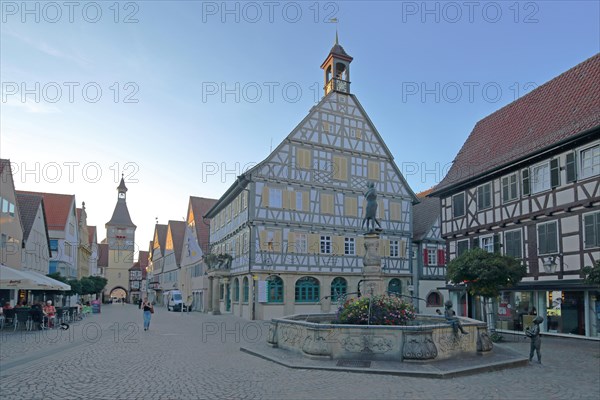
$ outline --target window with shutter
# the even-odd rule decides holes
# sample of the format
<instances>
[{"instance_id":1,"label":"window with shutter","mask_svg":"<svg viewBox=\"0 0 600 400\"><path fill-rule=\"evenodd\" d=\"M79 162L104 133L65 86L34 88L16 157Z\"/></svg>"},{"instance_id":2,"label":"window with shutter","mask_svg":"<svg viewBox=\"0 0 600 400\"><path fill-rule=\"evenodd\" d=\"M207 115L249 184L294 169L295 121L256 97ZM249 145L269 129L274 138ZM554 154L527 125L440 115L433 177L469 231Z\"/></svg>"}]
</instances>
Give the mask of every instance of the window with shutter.
<instances>
[{"instance_id":1,"label":"window with shutter","mask_svg":"<svg viewBox=\"0 0 600 400\"><path fill-rule=\"evenodd\" d=\"M558 252L557 222L553 220L552 222L542 223L537 225L538 237L538 254L550 254Z\"/></svg>"},{"instance_id":2,"label":"window with shutter","mask_svg":"<svg viewBox=\"0 0 600 400\"><path fill-rule=\"evenodd\" d=\"M565 164L566 172L566 179L567 183L570 183L576 181L577 177L576 153L577 152L571 152L567 154L566 155L566 166Z\"/></svg>"},{"instance_id":3,"label":"window with shutter","mask_svg":"<svg viewBox=\"0 0 600 400\"><path fill-rule=\"evenodd\" d=\"M550 183L552 188L556 187L560 185L560 168L559 159L555 158L550 161Z\"/></svg>"},{"instance_id":4,"label":"window with shutter","mask_svg":"<svg viewBox=\"0 0 600 400\"><path fill-rule=\"evenodd\" d=\"M521 230L516 230L510 231L505 232L505 255L514 257L518 259L522 258L522 251L521 234Z\"/></svg>"},{"instance_id":5,"label":"window with shutter","mask_svg":"<svg viewBox=\"0 0 600 400\"><path fill-rule=\"evenodd\" d=\"M487 209L491 207L491 183L487 183L482 185L477 188L477 208L479 211Z\"/></svg>"},{"instance_id":6,"label":"window with shutter","mask_svg":"<svg viewBox=\"0 0 600 400\"><path fill-rule=\"evenodd\" d=\"M469 250L469 241L467 240L460 240L462 241L458 241L456 245L456 255L457 257Z\"/></svg>"},{"instance_id":7,"label":"window with shutter","mask_svg":"<svg viewBox=\"0 0 600 400\"><path fill-rule=\"evenodd\" d=\"M465 215L465 193L463 192L458 194L457 194L452 197L452 207L453 217L455 218L460 217Z\"/></svg>"},{"instance_id":8,"label":"window with shutter","mask_svg":"<svg viewBox=\"0 0 600 400\"><path fill-rule=\"evenodd\" d=\"M600 174L600 145L596 145L592 147L582 150L581 149L579 160L580 158L580 166L581 178L586 178Z\"/></svg>"},{"instance_id":9,"label":"window with shutter","mask_svg":"<svg viewBox=\"0 0 600 400\"><path fill-rule=\"evenodd\" d=\"M504 177L501 179L502 193L502 199L503 203L509 202L514 200L518 198L518 183L517 185L518 180L517 173L514 173Z\"/></svg>"},{"instance_id":10,"label":"window with shutter","mask_svg":"<svg viewBox=\"0 0 600 400\"><path fill-rule=\"evenodd\" d=\"M600 211L584 215L584 248L587 249L591 248L600 247Z\"/></svg>"},{"instance_id":11,"label":"window with shutter","mask_svg":"<svg viewBox=\"0 0 600 400\"><path fill-rule=\"evenodd\" d=\"M529 169L523 169L522 172L522 189L523 195L530 195L531 191L530 188Z\"/></svg>"},{"instance_id":12,"label":"window with shutter","mask_svg":"<svg viewBox=\"0 0 600 400\"><path fill-rule=\"evenodd\" d=\"M446 265L445 254L445 250L443 249L438 249L438 265L442 266Z\"/></svg>"},{"instance_id":13,"label":"window with shutter","mask_svg":"<svg viewBox=\"0 0 600 400\"><path fill-rule=\"evenodd\" d=\"M531 192L536 193L551 189L550 165L549 161L535 166L531 168Z\"/></svg>"},{"instance_id":14,"label":"window with shutter","mask_svg":"<svg viewBox=\"0 0 600 400\"><path fill-rule=\"evenodd\" d=\"M339 156L333 156L333 179L338 180L345 181L348 179L347 168L347 162L348 164L347 158Z\"/></svg>"}]
</instances>

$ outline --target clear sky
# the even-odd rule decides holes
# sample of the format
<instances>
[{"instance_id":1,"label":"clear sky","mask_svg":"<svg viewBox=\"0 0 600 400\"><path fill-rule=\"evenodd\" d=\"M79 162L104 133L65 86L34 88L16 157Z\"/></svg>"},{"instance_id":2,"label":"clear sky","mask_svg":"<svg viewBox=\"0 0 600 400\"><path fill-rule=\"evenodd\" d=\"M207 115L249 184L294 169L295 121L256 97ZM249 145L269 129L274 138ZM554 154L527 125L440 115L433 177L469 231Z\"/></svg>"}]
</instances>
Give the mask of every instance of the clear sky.
<instances>
[{"instance_id":1,"label":"clear sky","mask_svg":"<svg viewBox=\"0 0 600 400\"><path fill-rule=\"evenodd\" d=\"M161 224L185 218L189 195L218 198L239 174L263 159L287 136L322 96L323 74L319 68L333 44L337 27L340 43L354 59L350 69L352 89L375 124L413 190L419 192L438 184L477 121L600 51L599 1L443 1L338 1L256 2L166 1L26 2L1 0L0 74L2 89L0 116L0 157L12 160L16 189L75 194L78 208L85 200L89 224L99 226L98 240L105 238L104 224L110 219L117 197L116 189L121 174L125 174L131 218L138 227L135 238L140 249L147 250L156 217Z\"/></svg>"}]
</instances>

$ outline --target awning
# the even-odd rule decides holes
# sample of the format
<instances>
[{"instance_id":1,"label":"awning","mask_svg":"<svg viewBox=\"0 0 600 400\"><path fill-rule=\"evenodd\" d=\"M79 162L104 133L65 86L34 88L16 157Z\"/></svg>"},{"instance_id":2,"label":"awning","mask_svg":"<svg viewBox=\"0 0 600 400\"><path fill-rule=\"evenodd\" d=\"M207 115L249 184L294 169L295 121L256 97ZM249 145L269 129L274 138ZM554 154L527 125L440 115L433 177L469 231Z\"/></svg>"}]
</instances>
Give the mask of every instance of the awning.
<instances>
[{"instance_id":1,"label":"awning","mask_svg":"<svg viewBox=\"0 0 600 400\"><path fill-rule=\"evenodd\" d=\"M41 274L33 271L23 270L17 270L4 265L5 264L0 264L0 289L11 289L34 290L44 290L49 291L54 290L63 291L67 291L71 290L70 285L64 283Z\"/></svg>"}]
</instances>

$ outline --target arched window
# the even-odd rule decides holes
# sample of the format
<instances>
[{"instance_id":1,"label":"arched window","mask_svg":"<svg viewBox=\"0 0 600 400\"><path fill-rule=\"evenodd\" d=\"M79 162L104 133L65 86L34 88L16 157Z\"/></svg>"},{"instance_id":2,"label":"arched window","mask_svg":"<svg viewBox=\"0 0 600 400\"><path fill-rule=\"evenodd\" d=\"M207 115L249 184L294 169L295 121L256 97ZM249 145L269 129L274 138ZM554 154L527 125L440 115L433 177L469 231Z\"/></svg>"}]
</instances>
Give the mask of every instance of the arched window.
<instances>
[{"instance_id":1,"label":"arched window","mask_svg":"<svg viewBox=\"0 0 600 400\"><path fill-rule=\"evenodd\" d=\"M337 277L332 281L331 286L331 301L334 302L338 301L340 297L344 297L347 292L347 280L341 277Z\"/></svg>"},{"instance_id":2,"label":"arched window","mask_svg":"<svg viewBox=\"0 0 600 400\"><path fill-rule=\"evenodd\" d=\"M400 279L396 278L392 278L394 279L391 279L388 285L388 294L392 295L396 294L397 295L401 294L402 290L401 283Z\"/></svg>"},{"instance_id":3,"label":"arched window","mask_svg":"<svg viewBox=\"0 0 600 400\"><path fill-rule=\"evenodd\" d=\"M320 298L320 286L319 282L316 278L312 277L303 277L298 279L295 286L295 302L318 302Z\"/></svg>"},{"instance_id":4,"label":"arched window","mask_svg":"<svg viewBox=\"0 0 600 400\"><path fill-rule=\"evenodd\" d=\"M429 293L426 299L426 306L429 307L438 307L442 306L443 302L442 295L438 292L433 292Z\"/></svg>"},{"instance_id":5,"label":"arched window","mask_svg":"<svg viewBox=\"0 0 600 400\"><path fill-rule=\"evenodd\" d=\"M267 302L272 303L283 303L284 293L283 280L278 276L274 275L267 278Z\"/></svg>"},{"instance_id":6,"label":"arched window","mask_svg":"<svg viewBox=\"0 0 600 400\"><path fill-rule=\"evenodd\" d=\"M240 301L239 300L239 279L237 278L234 279L233 288L233 300L236 302Z\"/></svg>"},{"instance_id":7,"label":"arched window","mask_svg":"<svg viewBox=\"0 0 600 400\"><path fill-rule=\"evenodd\" d=\"M244 277L243 282L243 301L244 303L248 303L249 295L249 284L248 277Z\"/></svg>"}]
</instances>

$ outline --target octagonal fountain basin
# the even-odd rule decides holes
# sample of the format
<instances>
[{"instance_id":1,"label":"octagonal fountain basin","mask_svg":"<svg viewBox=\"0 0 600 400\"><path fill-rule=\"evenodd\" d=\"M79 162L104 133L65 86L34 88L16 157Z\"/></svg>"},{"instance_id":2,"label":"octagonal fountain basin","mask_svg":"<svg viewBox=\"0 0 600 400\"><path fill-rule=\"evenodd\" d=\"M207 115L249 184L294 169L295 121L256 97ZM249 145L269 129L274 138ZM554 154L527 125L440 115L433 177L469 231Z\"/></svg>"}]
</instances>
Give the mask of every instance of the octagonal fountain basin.
<instances>
[{"instance_id":1,"label":"octagonal fountain basin","mask_svg":"<svg viewBox=\"0 0 600 400\"><path fill-rule=\"evenodd\" d=\"M416 319L406 326L333 324L336 314L297 314L271 320L267 342L271 346L299 353L310 358L363 360L380 361L423 361L442 360L468 354L479 354L492 351L493 346L489 337L486 323L463 317L458 317L467 334L456 333L444 317L418 314Z\"/></svg>"}]
</instances>

